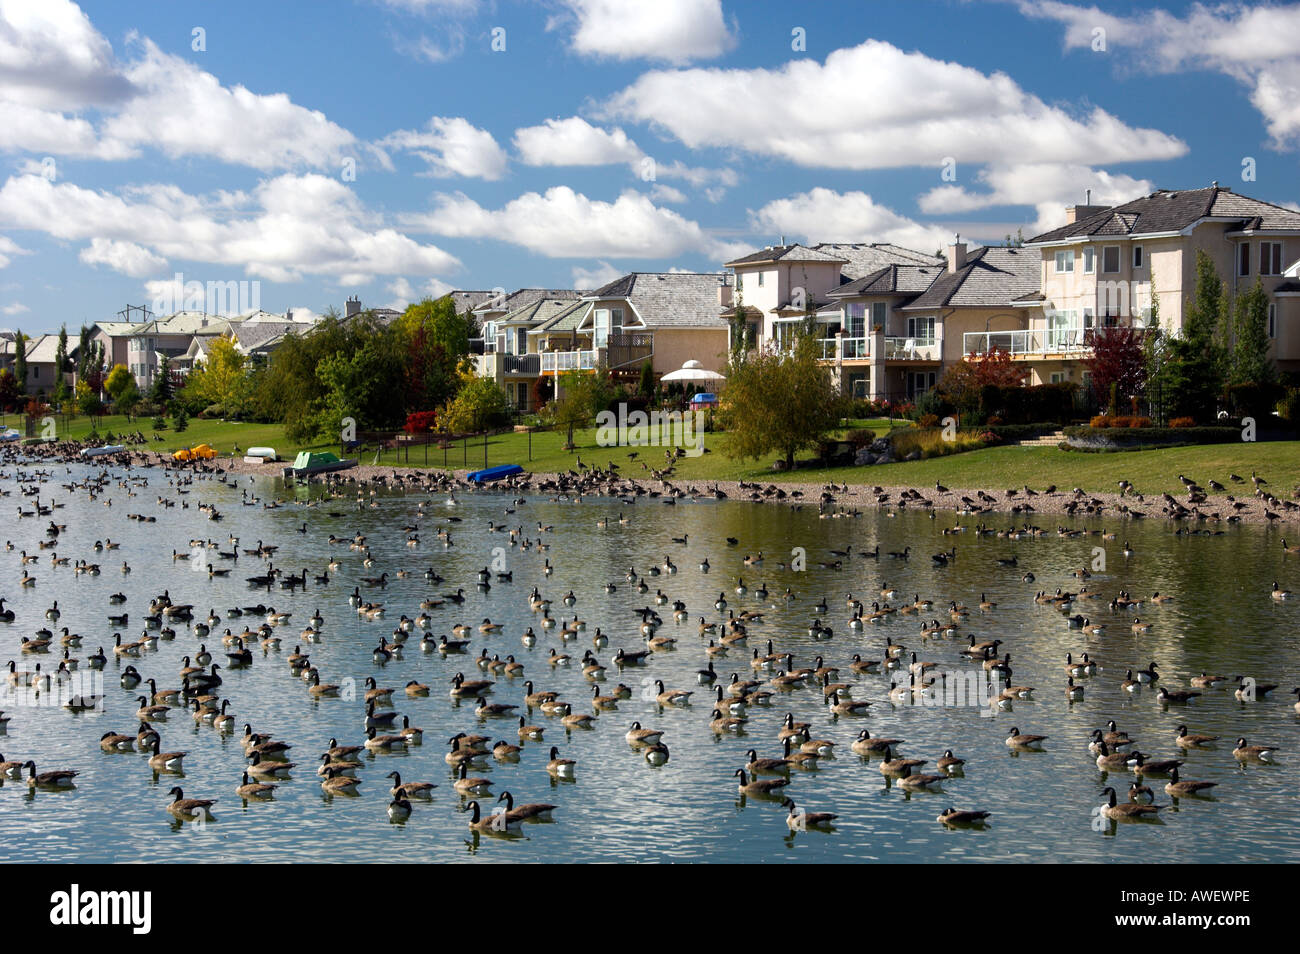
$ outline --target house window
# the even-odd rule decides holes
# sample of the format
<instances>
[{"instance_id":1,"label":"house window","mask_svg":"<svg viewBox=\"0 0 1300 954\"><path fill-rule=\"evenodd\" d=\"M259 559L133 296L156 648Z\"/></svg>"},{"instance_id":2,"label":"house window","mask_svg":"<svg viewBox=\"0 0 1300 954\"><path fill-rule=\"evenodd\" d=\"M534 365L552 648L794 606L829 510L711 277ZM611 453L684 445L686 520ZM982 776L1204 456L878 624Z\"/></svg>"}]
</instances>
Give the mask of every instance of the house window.
<instances>
[{"instance_id":1,"label":"house window","mask_svg":"<svg viewBox=\"0 0 1300 954\"><path fill-rule=\"evenodd\" d=\"M935 319L933 315L924 317L909 317L907 323L907 338L915 340L918 345L925 344L933 344L935 339Z\"/></svg>"},{"instance_id":2,"label":"house window","mask_svg":"<svg viewBox=\"0 0 1300 954\"><path fill-rule=\"evenodd\" d=\"M1133 269L1140 269L1143 267L1144 261L1143 247L1140 245L1135 245L1133 248Z\"/></svg>"},{"instance_id":3,"label":"house window","mask_svg":"<svg viewBox=\"0 0 1300 954\"><path fill-rule=\"evenodd\" d=\"M849 303L847 307L847 330L849 338L860 338L865 336L864 324L865 320L866 305L859 303Z\"/></svg>"},{"instance_id":4,"label":"house window","mask_svg":"<svg viewBox=\"0 0 1300 954\"><path fill-rule=\"evenodd\" d=\"M1120 270L1120 246L1103 246L1102 263L1102 273L1118 273Z\"/></svg>"},{"instance_id":5,"label":"house window","mask_svg":"<svg viewBox=\"0 0 1300 954\"><path fill-rule=\"evenodd\" d=\"M1068 382L1068 373L1061 371L1056 372L1051 372L1049 376L1049 383L1054 384L1060 384Z\"/></svg>"},{"instance_id":6,"label":"house window","mask_svg":"<svg viewBox=\"0 0 1300 954\"><path fill-rule=\"evenodd\" d=\"M1094 309L1090 307L1083 307L1083 329L1090 329L1094 327L1095 321Z\"/></svg>"},{"instance_id":7,"label":"house window","mask_svg":"<svg viewBox=\"0 0 1300 954\"><path fill-rule=\"evenodd\" d=\"M610 334L617 336L621 336L623 332L623 308L613 308L611 311L611 321Z\"/></svg>"},{"instance_id":8,"label":"house window","mask_svg":"<svg viewBox=\"0 0 1300 954\"><path fill-rule=\"evenodd\" d=\"M1083 269L1085 274L1093 274L1095 271L1095 251L1093 247L1088 246L1083 249Z\"/></svg>"},{"instance_id":9,"label":"house window","mask_svg":"<svg viewBox=\"0 0 1300 954\"><path fill-rule=\"evenodd\" d=\"M765 273L761 271L757 273L758 285L759 287L763 287L765 283Z\"/></svg>"},{"instance_id":10,"label":"house window","mask_svg":"<svg viewBox=\"0 0 1300 954\"><path fill-rule=\"evenodd\" d=\"M1239 246L1238 263L1238 274L1241 276L1250 276L1250 243L1244 242Z\"/></svg>"},{"instance_id":11,"label":"house window","mask_svg":"<svg viewBox=\"0 0 1300 954\"><path fill-rule=\"evenodd\" d=\"M606 347L610 326L610 311L606 309L596 309L594 313L594 323L593 348Z\"/></svg>"},{"instance_id":12,"label":"house window","mask_svg":"<svg viewBox=\"0 0 1300 954\"><path fill-rule=\"evenodd\" d=\"M872 304L872 322L873 330L877 325L884 329L887 315L887 305L883 302L877 302Z\"/></svg>"},{"instance_id":13,"label":"house window","mask_svg":"<svg viewBox=\"0 0 1300 954\"><path fill-rule=\"evenodd\" d=\"M516 354L522 355L527 353L527 329L523 327L516 328Z\"/></svg>"},{"instance_id":14,"label":"house window","mask_svg":"<svg viewBox=\"0 0 1300 954\"><path fill-rule=\"evenodd\" d=\"M913 401L923 393L933 388L937 382L937 372L911 371L907 373L907 395L909 400Z\"/></svg>"},{"instance_id":15,"label":"house window","mask_svg":"<svg viewBox=\"0 0 1300 954\"><path fill-rule=\"evenodd\" d=\"M1282 242L1261 242L1260 247L1260 275L1280 275L1282 271Z\"/></svg>"},{"instance_id":16,"label":"house window","mask_svg":"<svg viewBox=\"0 0 1300 954\"><path fill-rule=\"evenodd\" d=\"M1270 303L1268 307L1268 336L1271 340L1276 337L1276 303Z\"/></svg>"},{"instance_id":17,"label":"house window","mask_svg":"<svg viewBox=\"0 0 1300 954\"><path fill-rule=\"evenodd\" d=\"M1055 272L1059 274L1064 273L1072 273L1074 269L1074 254L1072 250L1059 250L1055 252Z\"/></svg>"},{"instance_id":18,"label":"house window","mask_svg":"<svg viewBox=\"0 0 1300 954\"><path fill-rule=\"evenodd\" d=\"M743 292L743 273L735 273L735 288L737 292Z\"/></svg>"}]
</instances>

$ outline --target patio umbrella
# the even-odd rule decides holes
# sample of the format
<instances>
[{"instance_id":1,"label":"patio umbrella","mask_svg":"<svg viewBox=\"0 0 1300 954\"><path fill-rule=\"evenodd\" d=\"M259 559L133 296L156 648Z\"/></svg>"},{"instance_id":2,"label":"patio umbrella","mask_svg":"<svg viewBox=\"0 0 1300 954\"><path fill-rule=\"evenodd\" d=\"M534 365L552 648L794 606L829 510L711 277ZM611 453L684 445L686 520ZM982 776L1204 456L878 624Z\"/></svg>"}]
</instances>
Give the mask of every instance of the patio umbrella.
<instances>
[{"instance_id":1,"label":"patio umbrella","mask_svg":"<svg viewBox=\"0 0 1300 954\"><path fill-rule=\"evenodd\" d=\"M685 362L681 369L670 372L662 376L661 381L666 382L694 382L699 383L725 381L725 376L717 372L704 368L700 362L692 359Z\"/></svg>"}]
</instances>

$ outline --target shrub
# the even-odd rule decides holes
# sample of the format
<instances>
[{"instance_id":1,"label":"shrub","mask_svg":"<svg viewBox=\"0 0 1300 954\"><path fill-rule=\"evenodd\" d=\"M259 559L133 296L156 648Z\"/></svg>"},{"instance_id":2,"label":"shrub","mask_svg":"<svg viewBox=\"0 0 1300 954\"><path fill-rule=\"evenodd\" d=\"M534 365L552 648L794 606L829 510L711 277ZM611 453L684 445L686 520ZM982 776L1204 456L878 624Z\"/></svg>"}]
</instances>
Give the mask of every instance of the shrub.
<instances>
[{"instance_id":1,"label":"shrub","mask_svg":"<svg viewBox=\"0 0 1300 954\"><path fill-rule=\"evenodd\" d=\"M917 423L919 428L927 429L939 426L940 419L938 415L934 413L925 413L919 419ZM920 402L918 402L918 411L920 408Z\"/></svg>"},{"instance_id":2,"label":"shrub","mask_svg":"<svg viewBox=\"0 0 1300 954\"><path fill-rule=\"evenodd\" d=\"M1195 426L1195 422L1194 418L1187 416L1171 419L1169 426L1172 428L1190 428Z\"/></svg>"},{"instance_id":3,"label":"shrub","mask_svg":"<svg viewBox=\"0 0 1300 954\"><path fill-rule=\"evenodd\" d=\"M432 430L436 427L437 412L432 410L410 412L403 427L404 431L411 434L424 433Z\"/></svg>"},{"instance_id":4,"label":"shrub","mask_svg":"<svg viewBox=\"0 0 1300 954\"><path fill-rule=\"evenodd\" d=\"M875 432L870 429L864 428L855 428L846 432L844 439L858 448L870 445L876 438Z\"/></svg>"},{"instance_id":5,"label":"shrub","mask_svg":"<svg viewBox=\"0 0 1300 954\"><path fill-rule=\"evenodd\" d=\"M167 426L166 420L162 414L156 414L152 420L152 425L155 430L159 431L166 430Z\"/></svg>"},{"instance_id":6,"label":"shrub","mask_svg":"<svg viewBox=\"0 0 1300 954\"><path fill-rule=\"evenodd\" d=\"M1099 414L1091 418L1088 425L1093 428L1106 428L1112 426L1112 418L1106 414Z\"/></svg>"},{"instance_id":7,"label":"shrub","mask_svg":"<svg viewBox=\"0 0 1300 954\"><path fill-rule=\"evenodd\" d=\"M1285 396L1278 401L1276 409L1280 416L1293 425L1300 424L1300 388L1287 388Z\"/></svg>"},{"instance_id":8,"label":"shrub","mask_svg":"<svg viewBox=\"0 0 1300 954\"><path fill-rule=\"evenodd\" d=\"M188 414L183 406L178 405L173 416L173 423L174 427L177 432L182 432L186 430L188 426Z\"/></svg>"}]
</instances>

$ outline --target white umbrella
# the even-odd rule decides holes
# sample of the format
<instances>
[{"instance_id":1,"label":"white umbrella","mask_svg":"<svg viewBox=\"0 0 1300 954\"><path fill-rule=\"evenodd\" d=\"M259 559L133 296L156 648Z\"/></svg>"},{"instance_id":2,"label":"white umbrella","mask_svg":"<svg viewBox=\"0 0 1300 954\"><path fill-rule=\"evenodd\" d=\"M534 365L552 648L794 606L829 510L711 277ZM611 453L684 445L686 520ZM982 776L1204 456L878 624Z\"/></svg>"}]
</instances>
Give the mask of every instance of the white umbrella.
<instances>
[{"instance_id":1,"label":"white umbrella","mask_svg":"<svg viewBox=\"0 0 1300 954\"><path fill-rule=\"evenodd\" d=\"M681 369L662 375L661 381L668 382L713 382L725 380L725 376L717 372L705 369L699 361L691 359L685 362Z\"/></svg>"}]
</instances>

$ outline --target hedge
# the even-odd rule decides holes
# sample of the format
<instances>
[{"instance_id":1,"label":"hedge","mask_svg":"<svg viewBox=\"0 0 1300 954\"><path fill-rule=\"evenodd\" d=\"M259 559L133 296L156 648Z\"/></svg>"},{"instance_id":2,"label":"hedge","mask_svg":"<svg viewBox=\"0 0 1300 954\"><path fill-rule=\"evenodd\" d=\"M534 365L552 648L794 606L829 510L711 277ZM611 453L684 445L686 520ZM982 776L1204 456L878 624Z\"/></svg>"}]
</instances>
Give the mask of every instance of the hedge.
<instances>
[{"instance_id":1,"label":"hedge","mask_svg":"<svg viewBox=\"0 0 1300 954\"><path fill-rule=\"evenodd\" d=\"M1062 430L1068 439L1119 446L1143 445L1160 446L1176 443L1183 444L1202 444L1229 443L1241 440L1242 432L1238 427L1211 426L1172 428L1149 427L1095 428L1087 426L1070 426Z\"/></svg>"}]
</instances>

